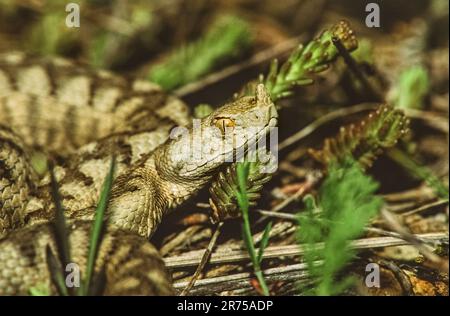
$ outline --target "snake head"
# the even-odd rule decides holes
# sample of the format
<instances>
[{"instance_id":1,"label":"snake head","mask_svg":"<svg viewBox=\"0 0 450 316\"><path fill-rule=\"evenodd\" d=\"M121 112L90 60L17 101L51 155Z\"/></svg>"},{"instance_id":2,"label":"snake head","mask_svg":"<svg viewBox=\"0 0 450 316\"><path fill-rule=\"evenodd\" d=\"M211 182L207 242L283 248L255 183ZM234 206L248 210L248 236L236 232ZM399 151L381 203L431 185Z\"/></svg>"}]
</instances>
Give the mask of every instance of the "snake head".
<instances>
[{"instance_id":1,"label":"snake head","mask_svg":"<svg viewBox=\"0 0 450 316\"><path fill-rule=\"evenodd\" d=\"M219 108L203 119L194 120L191 126L187 128L177 128L171 131L171 139L166 145L163 158L166 166L171 165L173 175L188 181L206 177L227 163L239 161L247 151L259 148L258 144L265 143L265 136L277 125L277 113L276 108L263 84L258 84L254 96L246 96L226 104Z\"/></svg>"}]
</instances>

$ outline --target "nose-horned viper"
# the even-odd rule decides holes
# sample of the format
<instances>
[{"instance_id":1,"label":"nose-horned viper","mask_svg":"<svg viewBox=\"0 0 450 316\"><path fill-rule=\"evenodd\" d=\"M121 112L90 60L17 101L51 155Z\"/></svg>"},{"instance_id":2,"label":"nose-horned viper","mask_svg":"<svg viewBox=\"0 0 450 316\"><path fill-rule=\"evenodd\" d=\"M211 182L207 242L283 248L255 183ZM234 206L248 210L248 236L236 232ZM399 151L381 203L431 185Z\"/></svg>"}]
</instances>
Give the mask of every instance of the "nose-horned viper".
<instances>
[{"instance_id":1,"label":"nose-horned viper","mask_svg":"<svg viewBox=\"0 0 450 316\"><path fill-rule=\"evenodd\" d=\"M236 152L252 145L276 125L277 117L275 107L263 85L257 85L255 96L243 97L226 104L201 120L192 122L186 105L176 98L166 94L157 86L149 82L128 80L105 71L94 71L63 59L32 58L21 53L10 53L0 56L0 294L27 294L30 288L41 283L47 284L54 293L55 289L51 286L45 251L47 245L55 249L54 232L48 222L54 217L54 207L50 193L50 176L39 179L30 164L30 151L36 148L59 157L55 172L67 218L71 227L70 240L73 260L83 267L86 260L90 226L103 182L113 154L117 157L116 174L107 211L107 232L101 246L95 269L105 271L105 286L102 294L120 294L165 295L173 293L169 276L157 251L146 239L152 235L164 214L174 209L205 186Z\"/></svg>"}]
</instances>

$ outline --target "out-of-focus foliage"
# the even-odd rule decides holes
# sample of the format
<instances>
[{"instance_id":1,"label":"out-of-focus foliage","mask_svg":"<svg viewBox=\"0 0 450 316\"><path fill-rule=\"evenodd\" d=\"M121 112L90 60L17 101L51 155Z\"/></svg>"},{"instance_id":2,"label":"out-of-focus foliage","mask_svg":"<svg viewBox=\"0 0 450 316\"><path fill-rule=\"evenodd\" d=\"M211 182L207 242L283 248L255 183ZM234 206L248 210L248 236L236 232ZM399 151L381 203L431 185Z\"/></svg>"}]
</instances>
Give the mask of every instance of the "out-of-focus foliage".
<instances>
[{"instance_id":1,"label":"out-of-focus foliage","mask_svg":"<svg viewBox=\"0 0 450 316\"><path fill-rule=\"evenodd\" d=\"M320 188L316 202L310 194L305 198L306 210L298 215L299 220L298 237L299 241L305 249L304 257L309 272L316 282L308 294L319 295L338 295L349 286L353 280L349 277L339 278L339 273L354 256L355 252L349 248L350 241L360 236L371 219L375 216L382 206L383 200L374 194L379 186L372 178L364 174L359 165L347 159L345 164L332 164L329 169L329 173ZM323 242L323 247L317 246L319 242Z\"/></svg>"},{"instance_id":2,"label":"out-of-focus foliage","mask_svg":"<svg viewBox=\"0 0 450 316\"><path fill-rule=\"evenodd\" d=\"M372 42L368 39L367 38L363 38L358 40L358 48L351 53L352 57L359 63L365 62L366 63L373 64L374 59L373 52L373 46Z\"/></svg>"},{"instance_id":3,"label":"out-of-focus foliage","mask_svg":"<svg viewBox=\"0 0 450 316\"><path fill-rule=\"evenodd\" d=\"M245 51L251 45L251 35L248 24L243 20L235 16L226 15L218 18L205 34L200 39L185 46L177 49L163 62L154 66L150 71L148 76L149 80L159 84L166 90L172 90L180 86L193 81L199 78L212 70L225 60L235 57Z\"/></svg>"},{"instance_id":4,"label":"out-of-focus foliage","mask_svg":"<svg viewBox=\"0 0 450 316\"><path fill-rule=\"evenodd\" d=\"M38 284L38 285L29 289L29 294L32 296L50 296L50 290L49 290L47 285L45 284Z\"/></svg>"},{"instance_id":5,"label":"out-of-focus foliage","mask_svg":"<svg viewBox=\"0 0 450 316\"><path fill-rule=\"evenodd\" d=\"M76 49L79 44L78 40L79 36L79 28L70 28L65 25L67 13L64 9L63 3L56 3L50 3L44 7L45 11L41 14L40 18L35 21L29 21L34 24L29 29L26 41L24 41L27 50L43 55L52 55L65 54Z\"/></svg>"},{"instance_id":6,"label":"out-of-focus foliage","mask_svg":"<svg viewBox=\"0 0 450 316\"><path fill-rule=\"evenodd\" d=\"M208 104L202 103L200 104L198 104L194 109L194 114L193 114L195 118L200 119L205 117L212 113L214 110L212 106Z\"/></svg>"},{"instance_id":7,"label":"out-of-focus foliage","mask_svg":"<svg viewBox=\"0 0 450 316\"><path fill-rule=\"evenodd\" d=\"M398 83L391 93L390 99L393 104L400 108L412 108L419 109L423 107L424 98L428 93L430 84L427 70L421 65L414 65L401 72Z\"/></svg>"},{"instance_id":8,"label":"out-of-focus foliage","mask_svg":"<svg viewBox=\"0 0 450 316\"><path fill-rule=\"evenodd\" d=\"M440 197L441 199L448 200L449 196L449 190L447 186L426 166L422 165L416 161L411 157L400 149L392 148L389 153L391 158L397 162L411 174L415 178L424 180L427 185L432 188L436 195Z\"/></svg>"}]
</instances>

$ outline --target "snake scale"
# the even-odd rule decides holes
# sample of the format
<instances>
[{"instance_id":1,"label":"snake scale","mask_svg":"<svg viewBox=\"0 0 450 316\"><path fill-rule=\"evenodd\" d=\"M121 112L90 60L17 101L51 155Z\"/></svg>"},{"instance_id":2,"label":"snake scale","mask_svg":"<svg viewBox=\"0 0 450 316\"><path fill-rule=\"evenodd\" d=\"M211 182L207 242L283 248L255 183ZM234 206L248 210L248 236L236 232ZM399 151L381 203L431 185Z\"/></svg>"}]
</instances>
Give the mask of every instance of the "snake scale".
<instances>
[{"instance_id":1,"label":"snake scale","mask_svg":"<svg viewBox=\"0 0 450 316\"><path fill-rule=\"evenodd\" d=\"M266 134L278 122L275 107L263 85L258 85L254 95L232 100L195 124L191 120L188 107L180 100L165 93L155 84L140 80L130 80L102 70L94 70L66 59L33 57L20 52L11 52L0 55L0 295L26 295L32 287L44 283L56 295L55 286L51 283L47 262L46 247L56 251L54 226L50 224L56 211L51 197L50 178L49 174L39 177L30 164L31 153L37 149L56 157L55 174L70 229L69 237L73 261L80 265L82 272L85 265L91 224L104 178L108 172L112 154L116 156L117 166L106 216L107 228L96 263L95 270L104 272L104 285L100 294L113 295L169 295L174 293L169 275L158 252L148 241L160 222L163 215L175 209L209 183L238 150L245 150ZM249 126L251 133L242 133Z\"/></svg>"}]
</instances>

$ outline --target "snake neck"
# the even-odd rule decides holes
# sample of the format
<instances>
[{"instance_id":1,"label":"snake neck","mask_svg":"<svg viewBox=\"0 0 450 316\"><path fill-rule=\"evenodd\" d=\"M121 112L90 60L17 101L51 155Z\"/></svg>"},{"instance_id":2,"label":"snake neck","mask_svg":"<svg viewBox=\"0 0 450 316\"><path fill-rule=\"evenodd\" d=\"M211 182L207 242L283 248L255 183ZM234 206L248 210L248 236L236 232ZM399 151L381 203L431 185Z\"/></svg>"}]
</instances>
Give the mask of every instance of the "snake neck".
<instances>
[{"instance_id":1,"label":"snake neck","mask_svg":"<svg viewBox=\"0 0 450 316\"><path fill-rule=\"evenodd\" d=\"M198 176L190 177L186 177L180 174L177 164L172 161L169 154L167 153L170 143L165 146L158 148L152 157L145 164L147 169L155 171L155 176L158 180L160 190L160 194L167 202L167 211L171 211L193 196L212 180L214 171L208 172L201 172L201 169L199 168Z\"/></svg>"}]
</instances>

